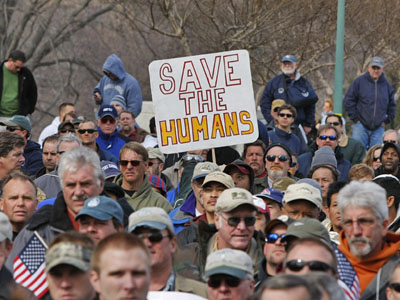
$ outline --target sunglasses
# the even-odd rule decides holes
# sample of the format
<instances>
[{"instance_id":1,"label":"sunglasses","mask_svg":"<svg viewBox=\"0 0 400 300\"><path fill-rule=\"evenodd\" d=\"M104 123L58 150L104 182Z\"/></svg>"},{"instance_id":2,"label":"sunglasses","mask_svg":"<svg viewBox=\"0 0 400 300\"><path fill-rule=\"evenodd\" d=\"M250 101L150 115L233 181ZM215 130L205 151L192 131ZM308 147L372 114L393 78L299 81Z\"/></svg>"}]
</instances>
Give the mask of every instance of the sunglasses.
<instances>
[{"instance_id":1,"label":"sunglasses","mask_svg":"<svg viewBox=\"0 0 400 300\"><path fill-rule=\"evenodd\" d=\"M383 145L384 144L390 143L397 144L397 141L393 140L387 140L383 141Z\"/></svg>"},{"instance_id":2,"label":"sunglasses","mask_svg":"<svg viewBox=\"0 0 400 300\"><path fill-rule=\"evenodd\" d=\"M276 243L276 241L280 238L282 239L283 238L287 235L286 234L282 234L280 235L273 233L269 234L265 239L265 242L268 243L272 244Z\"/></svg>"},{"instance_id":3,"label":"sunglasses","mask_svg":"<svg viewBox=\"0 0 400 300\"><path fill-rule=\"evenodd\" d=\"M284 117L291 118L294 116L291 114L279 113L279 117L283 117L282 118Z\"/></svg>"},{"instance_id":4,"label":"sunglasses","mask_svg":"<svg viewBox=\"0 0 400 300\"><path fill-rule=\"evenodd\" d=\"M94 129L79 129L78 132L80 134L85 134L87 132L90 134L92 134L97 131Z\"/></svg>"},{"instance_id":5,"label":"sunglasses","mask_svg":"<svg viewBox=\"0 0 400 300\"><path fill-rule=\"evenodd\" d=\"M221 286L222 282L225 282L226 285L233 288L239 286L241 279L232 276L226 275L222 276L212 276L208 279L207 283L209 287L214 288L218 288Z\"/></svg>"},{"instance_id":6,"label":"sunglasses","mask_svg":"<svg viewBox=\"0 0 400 300\"><path fill-rule=\"evenodd\" d=\"M288 160L288 156L286 155L278 155L280 156L274 155L267 155L266 157L267 161L272 162L274 162L277 157L280 162L284 162Z\"/></svg>"},{"instance_id":7,"label":"sunglasses","mask_svg":"<svg viewBox=\"0 0 400 300\"><path fill-rule=\"evenodd\" d=\"M126 166L130 163L131 165L135 167L139 166L142 161L138 160L120 160L120 165L122 166Z\"/></svg>"},{"instance_id":8,"label":"sunglasses","mask_svg":"<svg viewBox=\"0 0 400 300\"><path fill-rule=\"evenodd\" d=\"M375 162L381 159L379 158L381 157L373 157L373 161Z\"/></svg>"},{"instance_id":9,"label":"sunglasses","mask_svg":"<svg viewBox=\"0 0 400 300\"><path fill-rule=\"evenodd\" d=\"M328 125L334 126L338 126L341 124L338 122L331 122L327 124L330 124Z\"/></svg>"},{"instance_id":10,"label":"sunglasses","mask_svg":"<svg viewBox=\"0 0 400 300\"><path fill-rule=\"evenodd\" d=\"M138 234L137 236L141 239L147 238L151 243L157 243L161 242L163 238L167 237L171 237L170 236L169 234L163 234L160 232L154 232L150 233L146 233Z\"/></svg>"},{"instance_id":11,"label":"sunglasses","mask_svg":"<svg viewBox=\"0 0 400 300\"><path fill-rule=\"evenodd\" d=\"M60 132L63 133L67 133L67 132L71 133L75 133L75 130L73 129L61 129Z\"/></svg>"},{"instance_id":12,"label":"sunglasses","mask_svg":"<svg viewBox=\"0 0 400 300\"><path fill-rule=\"evenodd\" d=\"M100 119L101 123L106 124L108 123L113 124L117 121L116 120L112 118L110 118L104 117L106 118L102 118L101 121Z\"/></svg>"},{"instance_id":13,"label":"sunglasses","mask_svg":"<svg viewBox=\"0 0 400 300\"><path fill-rule=\"evenodd\" d=\"M311 271L316 271L327 272L327 271L332 269L332 267L326 263L321 261L304 261L301 259L297 259L289 261L286 263L286 267L290 270L294 272L298 272L302 270L305 266L308 266Z\"/></svg>"},{"instance_id":14,"label":"sunglasses","mask_svg":"<svg viewBox=\"0 0 400 300\"><path fill-rule=\"evenodd\" d=\"M320 135L322 136L317 137L322 140L326 140L329 139L330 141L334 141L338 138L336 136L332 136Z\"/></svg>"},{"instance_id":15,"label":"sunglasses","mask_svg":"<svg viewBox=\"0 0 400 300\"><path fill-rule=\"evenodd\" d=\"M205 160L202 157L202 156L194 154L187 154L183 156L182 160L185 162L202 162Z\"/></svg>"},{"instance_id":16,"label":"sunglasses","mask_svg":"<svg viewBox=\"0 0 400 300\"><path fill-rule=\"evenodd\" d=\"M389 289L390 288L394 290L398 293L400 293L400 283L399 283L393 282L395 283L390 283L389 285Z\"/></svg>"},{"instance_id":17,"label":"sunglasses","mask_svg":"<svg viewBox=\"0 0 400 300\"><path fill-rule=\"evenodd\" d=\"M156 162L149 161L148 163L148 167L149 165L150 167L156 164L159 165L159 163L154 163Z\"/></svg>"},{"instance_id":18,"label":"sunglasses","mask_svg":"<svg viewBox=\"0 0 400 300\"><path fill-rule=\"evenodd\" d=\"M227 218L227 219L222 216L227 222L228 225L232 227L237 227L239 223L243 220L247 228L248 227L254 226L254 225L256 221L256 217L252 216L244 217L243 218L239 217L231 217Z\"/></svg>"},{"instance_id":19,"label":"sunglasses","mask_svg":"<svg viewBox=\"0 0 400 300\"><path fill-rule=\"evenodd\" d=\"M15 132L13 131L20 130L21 132L22 128L20 127L10 126L6 126L6 130L10 132Z\"/></svg>"}]
</instances>

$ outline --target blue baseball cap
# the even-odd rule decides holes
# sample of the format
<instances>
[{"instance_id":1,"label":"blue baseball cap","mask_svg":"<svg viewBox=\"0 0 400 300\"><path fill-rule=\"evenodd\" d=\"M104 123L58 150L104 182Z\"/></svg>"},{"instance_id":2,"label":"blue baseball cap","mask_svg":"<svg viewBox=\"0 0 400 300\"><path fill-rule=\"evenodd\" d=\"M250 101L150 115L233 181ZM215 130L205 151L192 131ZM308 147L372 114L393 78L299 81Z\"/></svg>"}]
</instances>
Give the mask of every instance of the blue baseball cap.
<instances>
[{"instance_id":1,"label":"blue baseball cap","mask_svg":"<svg viewBox=\"0 0 400 300\"><path fill-rule=\"evenodd\" d=\"M28 118L22 115L14 115L12 118L7 121L3 122L0 123L0 125L5 126L18 126L25 130L26 130L31 133L32 127L31 123Z\"/></svg>"},{"instance_id":2,"label":"blue baseball cap","mask_svg":"<svg viewBox=\"0 0 400 300\"><path fill-rule=\"evenodd\" d=\"M85 202L83 207L75 218L77 221L82 215L87 215L99 220L106 221L112 219L113 217L120 221L123 225L123 217L124 213L119 203L111 198L104 196L96 196L94 197L88 198Z\"/></svg>"},{"instance_id":3,"label":"blue baseball cap","mask_svg":"<svg viewBox=\"0 0 400 300\"><path fill-rule=\"evenodd\" d=\"M383 68L384 64L384 62L382 58L377 56L376 56L372 58L369 64L369 66L376 66L380 68Z\"/></svg>"},{"instance_id":4,"label":"blue baseball cap","mask_svg":"<svg viewBox=\"0 0 400 300\"><path fill-rule=\"evenodd\" d=\"M282 206L282 203L283 195L281 191L271 188L265 188L262 192L256 195L256 197L260 197L264 199L265 198L270 199L276 202L281 206Z\"/></svg>"},{"instance_id":5,"label":"blue baseball cap","mask_svg":"<svg viewBox=\"0 0 400 300\"><path fill-rule=\"evenodd\" d=\"M289 62L296 63L297 61L295 56L291 55L286 55L282 57L282 62Z\"/></svg>"},{"instance_id":6,"label":"blue baseball cap","mask_svg":"<svg viewBox=\"0 0 400 300\"><path fill-rule=\"evenodd\" d=\"M98 112L98 116L101 118L105 117L106 116L110 116L115 119L119 116L118 115L117 111L114 106L110 105L102 105L99 110Z\"/></svg>"},{"instance_id":7,"label":"blue baseball cap","mask_svg":"<svg viewBox=\"0 0 400 300\"><path fill-rule=\"evenodd\" d=\"M101 161L101 167L105 175L105 179L110 179L108 178L114 177L120 174L121 174L121 172L116 163L109 161Z\"/></svg>"}]
</instances>

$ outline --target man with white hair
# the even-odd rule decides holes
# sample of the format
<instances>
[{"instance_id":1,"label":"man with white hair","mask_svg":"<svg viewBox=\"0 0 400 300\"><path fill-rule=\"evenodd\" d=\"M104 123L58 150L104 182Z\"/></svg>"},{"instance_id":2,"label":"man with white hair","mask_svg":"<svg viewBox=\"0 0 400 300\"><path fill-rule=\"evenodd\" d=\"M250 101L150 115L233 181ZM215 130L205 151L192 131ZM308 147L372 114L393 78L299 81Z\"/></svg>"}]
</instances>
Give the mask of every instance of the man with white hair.
<instances>
[{"instance_id":1,"label":"man with white hair","mask_svg":"<svg viewBox=\"0 0 400 300\"><path fill-rule=\"evenodd\" d=\"M386 193L384 189L375 183L353 181L342 189L339 193L338 198L343 230L340 234L340 243L338 249L348 260L352 265L360 280L361 295L361 299L381 299L385 299L385 291L389 278L389 273L388 269L394 260L398 259L397 253L400 247L400 235L388 231L389 220L387 203L386 202Z\"/></svg>"}]
</instances>

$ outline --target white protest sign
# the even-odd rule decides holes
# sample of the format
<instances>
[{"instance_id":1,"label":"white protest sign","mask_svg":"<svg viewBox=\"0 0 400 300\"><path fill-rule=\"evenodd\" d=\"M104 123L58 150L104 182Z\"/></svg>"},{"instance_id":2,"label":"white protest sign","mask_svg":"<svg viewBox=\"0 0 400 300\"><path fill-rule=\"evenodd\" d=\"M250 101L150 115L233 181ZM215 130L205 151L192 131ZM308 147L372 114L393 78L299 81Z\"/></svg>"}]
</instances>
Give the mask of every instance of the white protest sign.
<instances>
[{"instance_id":1,"label":"white protest sign","mask_svg":"<svg viewBox=\"0 0 400 300\"><path fill-rule=\"evenodd\" d=\"M154 61L149 66L151 89L155 114L158 144L162 153L172 153L241 144L252 142L258 138L258 130L256 112L251 75L249 55L246 50L233 51Z\"/></svg>"}]
</instances>

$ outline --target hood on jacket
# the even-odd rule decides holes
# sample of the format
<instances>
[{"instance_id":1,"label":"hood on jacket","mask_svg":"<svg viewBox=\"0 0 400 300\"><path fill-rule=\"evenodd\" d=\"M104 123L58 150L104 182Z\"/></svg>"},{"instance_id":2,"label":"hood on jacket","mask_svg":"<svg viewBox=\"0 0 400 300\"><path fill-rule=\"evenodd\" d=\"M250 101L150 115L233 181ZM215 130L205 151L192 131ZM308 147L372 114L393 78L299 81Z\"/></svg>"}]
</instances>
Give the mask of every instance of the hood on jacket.
<instances>
[{"instance_id":1,"label":"hood on jacket","mask_svg":"<svg viewBox=\"0 0 400 300\"><path fill-rule=\"evenodd\" d=\"M125 79L124 78L126 73L122 62L120 58L115 54L111 54L106 60L103 66L103 70L106 70L112 73L117 76L119 80Z\"/></svg>"}]
</instances>

